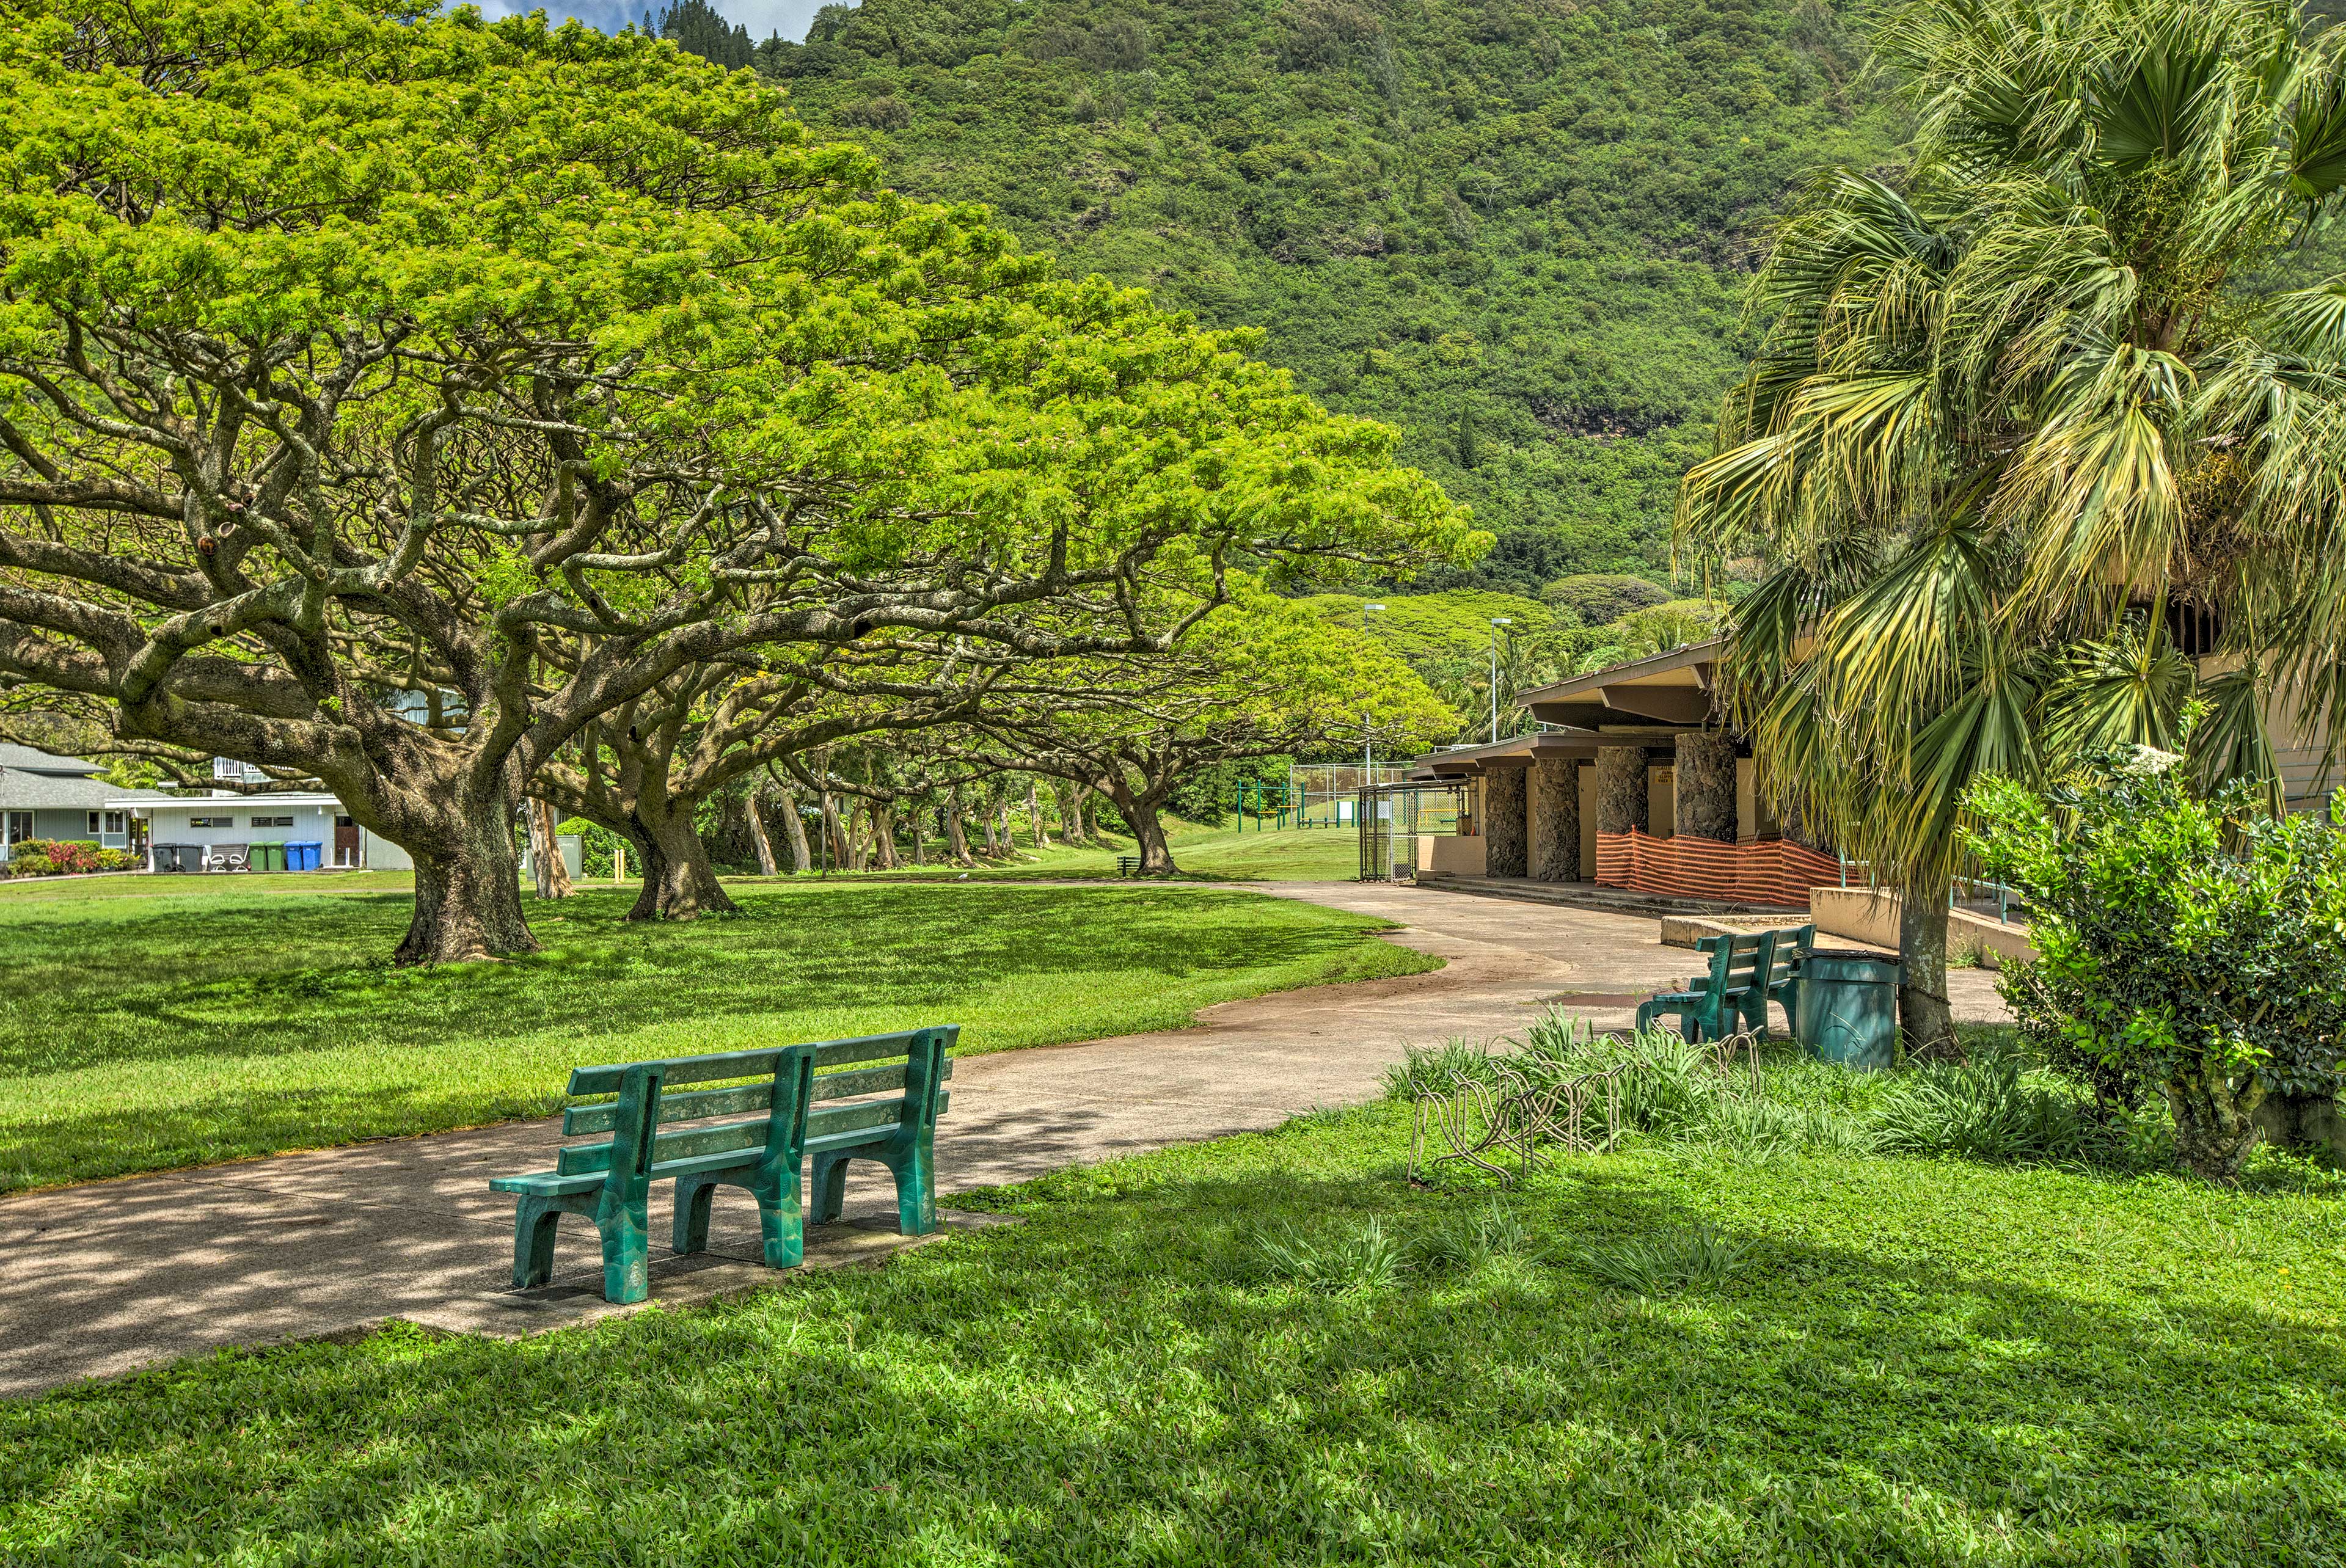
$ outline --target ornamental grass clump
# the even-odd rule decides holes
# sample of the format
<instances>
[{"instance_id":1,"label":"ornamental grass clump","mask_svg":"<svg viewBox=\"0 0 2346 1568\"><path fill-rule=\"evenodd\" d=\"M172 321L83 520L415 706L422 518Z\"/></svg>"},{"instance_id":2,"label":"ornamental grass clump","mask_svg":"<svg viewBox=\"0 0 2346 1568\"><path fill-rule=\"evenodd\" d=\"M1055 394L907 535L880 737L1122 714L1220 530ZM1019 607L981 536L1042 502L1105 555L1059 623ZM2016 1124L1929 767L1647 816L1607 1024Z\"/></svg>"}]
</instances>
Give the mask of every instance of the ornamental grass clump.
<instances>
[{"instance_id":1,"label":"ornamental grass clump","mask_svg":"<svg viewBox=\"0 0 2346 1568\"><path fill-rule=\"evenodd\" d=\"M2174 1117L2178 1162L2206 1179L2232 1180L2259 1135L2253 1114L2268 1095L2331 1095L2346 1081L2346 793L2334 798L2327 813L2275 819L2260 814L2250 793L2236 787L2202 799L2188 789L2171 754L2137 747L2103 752L2043 792L2005 778L1975 786L1967 802L1980 825L1970 839L1988 874L2015 885L2030 903L2037 962L2011 970L2002 988L2027 1038L2111 1091L2139 1084L2162 1095Z\"/></svg>"}]
</instances>

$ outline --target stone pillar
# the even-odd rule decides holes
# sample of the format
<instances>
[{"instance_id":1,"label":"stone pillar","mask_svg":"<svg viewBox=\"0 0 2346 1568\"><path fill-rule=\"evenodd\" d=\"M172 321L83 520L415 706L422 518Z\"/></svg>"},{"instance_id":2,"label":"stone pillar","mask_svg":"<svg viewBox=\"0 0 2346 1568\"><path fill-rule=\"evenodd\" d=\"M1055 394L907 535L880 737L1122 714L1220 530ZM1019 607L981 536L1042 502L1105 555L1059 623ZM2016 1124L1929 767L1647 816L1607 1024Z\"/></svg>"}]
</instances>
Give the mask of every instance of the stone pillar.
<instances>
[{"instance_id":1,"label":"stone pillar","mask_svg":"<svg viewBox=\"0 0 2346 1568\"><path fill-rule=\"evenodd\" d=\"M1549 758L1538 760L1532 770L1530 787L1534 801L1529 875L1535 880L1553 881L1577 881L1580 863L1580 819L1576 759Z\"/></svg>"},{"instance_id":2,"label":"stone pillar","mask_svg":"<svg viewBox=\"0 0 2346 1568\"><path fill-rule=\"evenodd\" d=\"M1617 834L1646 830L1648 822L1648 775L1645 749L1641 747L1606 747L1598 749L1596 764L1596 829L1600 834Z\"/></svg>"},{"instance_id":3,"label":"stone pillar","mask_svg":"<svg viewBox=\"0 0 2346 1568\"><path fill-rule=\"evenodd\" d=\"M1527 871L1527 823L1526 769L1519 768L1488 768L1484 775L1485 816L1483 830L1485 839L1486 875L1494 877L1524 877Z\"/></svg>"},{"instance_id":4,"label":"stone pillar","mask_svg":"<svg viewBox=\"0 0 2346 1568\"><path fill-rule=\"evenodd\" d=\"M1732 738L1721 731L1684 731L1676 736L1673 808L1675 835L1700 838L1733 844L1738 839L1738 799L1736 755Z\"/></svg>"}]
</instances>

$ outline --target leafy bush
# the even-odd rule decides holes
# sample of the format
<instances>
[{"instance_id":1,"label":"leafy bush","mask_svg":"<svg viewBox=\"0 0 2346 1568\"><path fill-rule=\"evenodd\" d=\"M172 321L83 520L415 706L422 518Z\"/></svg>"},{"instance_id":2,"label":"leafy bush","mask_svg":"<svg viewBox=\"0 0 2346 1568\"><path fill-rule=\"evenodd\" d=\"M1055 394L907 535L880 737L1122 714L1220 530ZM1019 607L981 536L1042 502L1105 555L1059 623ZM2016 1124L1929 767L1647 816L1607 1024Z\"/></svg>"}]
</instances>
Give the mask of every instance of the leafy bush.
<instances>
[{"instance_id":1,"label":"leafy bush","mask_svg":"<svg viewBox=\"0 0 2346 1568\"><path fill-rule=\"evenodd\" d=\"M1716 1286L1732 1279L1748 1266L1753 1244L1733 1238L1704 1224L1584 1247L1574 1253L1575 1261L1603 1284L1644 1296L1657 1296L1696 1286Z\"/></svg>"},{"instance_id":2,"label":"leafy bush","mask_svg":"<svg viewBox=\"0 0 2346 1568\"><path fill-rule=\"evenodd\" d=\"M2170 754L2137 748L2102 754L2042 795L2009 779L1983 780L1967 799L1981 826L1971 840L1989 875L2014 883L2029 901L2038 962L2011 970L2004 992L2026 1031L2119 1076L2158 1084L2175 1118L2178 1158L2198 1175L2218 1180L2234 1176L2258 1134L2252 1113L2267 1094L2333 1095L2346 1077L2346 794L2334 799L2329 814L2273 820L2258 815L2245 789L2200 799L2187 792Z\"/></svg>"},{"instance_id":3,"label":"leafy bush","mask_svg":"<svg viewBox=\"0 0 2346 1568\"><path fill-rule=\"evenodd\" d=\"M53 840L28 839L13 845L5 873L12 877L86 874L102 870L129 869L143 863L139 857L117 850L101 850L96 844L79 840ZM128 864L118 865L107 863L107 856L125 856Z\"/></svg>"}]
</instances>

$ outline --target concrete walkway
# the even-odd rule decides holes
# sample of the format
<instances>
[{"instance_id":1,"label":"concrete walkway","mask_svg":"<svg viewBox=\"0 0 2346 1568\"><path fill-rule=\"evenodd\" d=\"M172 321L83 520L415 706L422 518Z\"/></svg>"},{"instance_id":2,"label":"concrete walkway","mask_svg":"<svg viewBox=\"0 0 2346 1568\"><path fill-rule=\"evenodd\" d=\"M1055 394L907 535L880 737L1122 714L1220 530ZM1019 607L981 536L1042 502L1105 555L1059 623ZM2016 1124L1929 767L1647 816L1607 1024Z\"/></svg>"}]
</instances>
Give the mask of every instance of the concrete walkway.
<instances>
[{"instance_id":1,"label":"concrete walkway","mask_svg":"<svg viewBox=\"0 0 2346 1568\"><path fill-rule=\"evenodd\" d=\"M559 1124L546 1121L395 1140L23 1195L0 1201L0 1244L12 1266L0 1279L0 1395L16 1395L222 1347L345 1333L389 1316L458 1331L519 1335L601 1316L598 1249L591 1225L564 1222L555 1286L522 1297L508 1290L513 1203L488 1191L488 1176L550 1166ZM1311 1106L1373 1098L1381 1070L1409 1044L1511 1033L1553 1004L1587 1014L1600 1028L1625 1024L1641 996L1693 971L1696 954L1659 945L1656 920L1391 886L1290 883L1267 891L1402 921L1392 939L1450 961L1433 974L1283 993L1210 1008L1191 1029L974 1057L959 1062L937 1147L941 1195L1027 1178L1064 1166L1277 1124ZM720 1193L709 1255L655 1266L654 1300L680 1302L760 1282L755 1220L739 1194ZM892 1244L872 1217L892 1216L892 1196L876 1167L856 1166L845 1224L810 1235L810 1261L850 1261ZM2002 1017L1990 974L1955 972L1958 1016ZM668 1204L664 1183L653 1195L657 1261Z\"/></svg>"}]
</instances>

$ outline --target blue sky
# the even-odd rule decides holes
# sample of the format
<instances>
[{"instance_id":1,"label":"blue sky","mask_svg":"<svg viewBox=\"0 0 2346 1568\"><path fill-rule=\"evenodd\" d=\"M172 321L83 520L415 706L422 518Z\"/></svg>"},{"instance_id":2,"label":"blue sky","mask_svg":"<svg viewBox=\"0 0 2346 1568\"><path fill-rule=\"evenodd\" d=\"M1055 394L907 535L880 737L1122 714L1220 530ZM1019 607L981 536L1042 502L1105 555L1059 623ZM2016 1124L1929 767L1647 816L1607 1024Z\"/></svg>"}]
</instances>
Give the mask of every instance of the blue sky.
<instances>
[{"instance_id":1,"label":"blue sky","mask_svg":"<svg viewBox=\"0 0 2346 1568\"><path fill-rule=\"evenodd\" d=\"M809 22L823 0L711 0L718 10L730 21L744 25L754 40L761 40L776 31L793 41L802 39ZM555 17L572 16L610 32L666 3L647 4L645 0L546 0L540 5L528 0L477 0L484 13L491 15L524 13L540 7Z\"/></svg>"}]
</instances>

